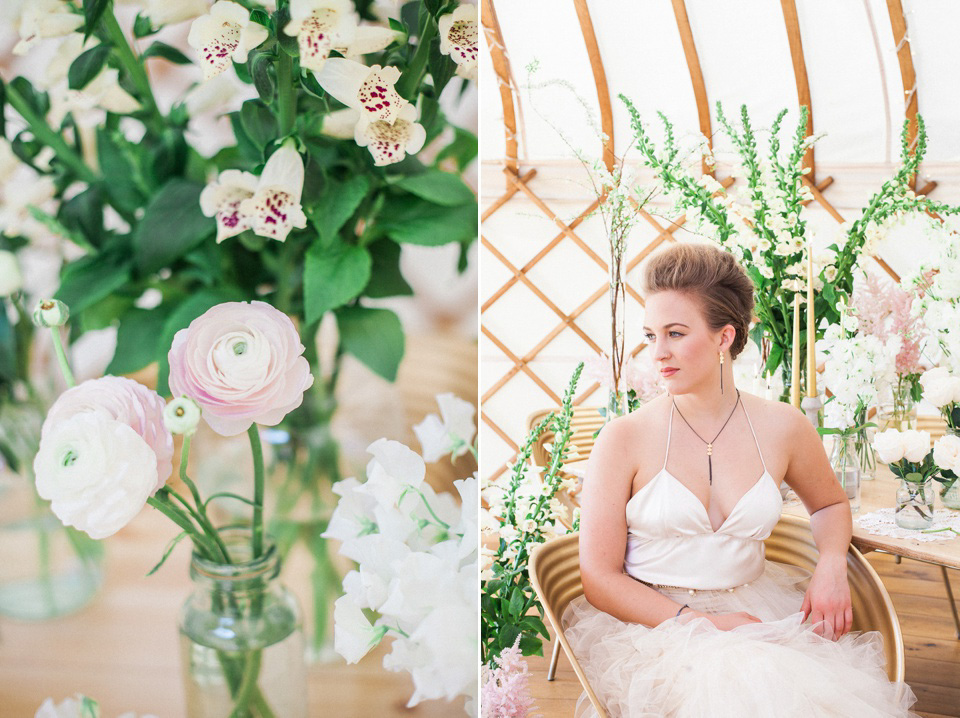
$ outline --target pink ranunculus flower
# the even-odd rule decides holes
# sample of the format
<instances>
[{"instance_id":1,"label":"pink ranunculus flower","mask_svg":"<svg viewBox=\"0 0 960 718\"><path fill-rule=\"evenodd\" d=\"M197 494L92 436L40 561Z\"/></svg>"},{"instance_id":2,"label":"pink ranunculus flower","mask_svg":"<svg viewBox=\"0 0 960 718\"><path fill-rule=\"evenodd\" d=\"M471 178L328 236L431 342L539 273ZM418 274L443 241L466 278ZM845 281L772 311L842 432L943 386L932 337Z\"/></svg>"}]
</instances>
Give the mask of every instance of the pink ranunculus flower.
<instances>
[{"instance_id":1,"label":"pink ranunculus flower","mask_svg":"<svg viewBox=\"0 0 960 718\"><path fill-rule=\"evenodd\" d=\"M213 307L175 335L168 357L170 366L169 387L174 396L187 395L200 405L203 417L214 431L224 436L238 435L255 423L271 426L275 425L302 403L303 392L314 383L308 362L302 355L304 349L292 320L267 302L226 302Z\"/></svg>"},{"instance_id":2,"label":"pink ranunculus flower","mask_svg":"<svg viewBox=\"0 0 960 718\"><path fill-rule=\"evenodd\" d=\"M48 412L42 431L42 440L57 426L79 413L95 412L129 426L143 439L156 456L157 477L151 495L164 485L172 473L174 446L171 433L166 429L163 418L165 402L156 392L131 379L110 375L85 381L61 394Z\"/></svg>"}]
</instances>

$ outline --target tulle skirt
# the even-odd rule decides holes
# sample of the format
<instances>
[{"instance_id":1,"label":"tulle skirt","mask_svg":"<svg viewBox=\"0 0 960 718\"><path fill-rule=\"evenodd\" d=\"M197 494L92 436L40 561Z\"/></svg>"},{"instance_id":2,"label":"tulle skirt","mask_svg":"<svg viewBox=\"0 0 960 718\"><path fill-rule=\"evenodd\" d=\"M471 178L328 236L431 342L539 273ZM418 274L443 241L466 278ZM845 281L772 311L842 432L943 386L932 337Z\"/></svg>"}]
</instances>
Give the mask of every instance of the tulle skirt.
<instances>
[{"instance_id":1,"label":"tulle skirt","mask_svg":"<svg viewBox=\"0 0 960 718\"><path fill-rule=\"evenodd\" d=\"M570 604L562 617L565 633L592 687L612 718L668 717L672 718L815 717L870 718L915 716L908 709L917 700L908 685L887 680L881 634L877 632L850 633L834 641L814 633L812 624L802 624L801 606L810 572L768 560L762 577L732 591L698 591L693 595L682 589L659 589L662 593L696 610L720 613L745 611L764 621L722 632L706 619L681 616L653 627L623 622L593 607L582 596ZM584 692L578 703L576 718L592 718L598 715Z\"/></svg>"}]
</instances>

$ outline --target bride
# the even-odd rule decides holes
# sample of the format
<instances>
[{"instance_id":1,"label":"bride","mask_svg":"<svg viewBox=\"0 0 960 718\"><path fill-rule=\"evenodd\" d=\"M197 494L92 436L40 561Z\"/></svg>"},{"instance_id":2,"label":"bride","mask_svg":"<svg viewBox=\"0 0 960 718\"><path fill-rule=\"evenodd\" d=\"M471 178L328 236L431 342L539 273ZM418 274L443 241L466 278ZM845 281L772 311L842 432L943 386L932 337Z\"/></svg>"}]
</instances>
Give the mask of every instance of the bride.
<instances>
[{"instance_id":1,"label":"bride","mask_svg":"<svg viewBox=\"0 0 960 718\"><path fill-rule=\"evenodd\" d=\"M571 604L563 616L566 634L591 683L612 716L838 716L849 717L907 716L915 698L908 686L887 681L880 634L850 634L853 616L846 574L846 555L851 536L851 512L816 432L804 415L792 406L737 391L731 362L745 346L753 308L753 284L731 255L709 245L679 244L651 259L645 273L646 307L644 332L668 393L603 427L591 454L582 497L580 560L585 595ZM780 482L787 482L807 508L820 557L813 574L765 560L763 544L781 516ZM581 696L577 716L595 715L590 702Z\"/></svg>"}]
</instances>

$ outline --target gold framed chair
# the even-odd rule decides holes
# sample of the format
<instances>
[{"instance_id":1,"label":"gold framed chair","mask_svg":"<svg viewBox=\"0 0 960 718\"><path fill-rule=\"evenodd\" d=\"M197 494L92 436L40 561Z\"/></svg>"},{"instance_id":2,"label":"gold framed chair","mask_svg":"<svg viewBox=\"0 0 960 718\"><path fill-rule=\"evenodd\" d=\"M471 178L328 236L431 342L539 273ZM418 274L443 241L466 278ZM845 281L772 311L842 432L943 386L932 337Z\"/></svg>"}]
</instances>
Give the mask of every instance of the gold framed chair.
<instances>
[{"instance_id":1,"label":"gold framed chair","mask_svg":"<svg viewBox=\"0 0 960 718\"><path fill-rule=\"evenodd\" d=\"M533 548L529 562L530 579L556 637L548 678L552 681L561 646L600 718L606 718L607 714L589 683L561 628L560 619L568 604L583 593L579 562L579 534L572 533L550 540ZM903 682L905 663L903 637L894 605L876 572L859 551L851 545L848 550L847 565L854 617L853 631L879 631L883 637L887 674L891 681ZM809 520L785 514L765 543L766 555L769 560L801 567L813 571L819 555L811 533Z\"/></svg>"}]
</instances>

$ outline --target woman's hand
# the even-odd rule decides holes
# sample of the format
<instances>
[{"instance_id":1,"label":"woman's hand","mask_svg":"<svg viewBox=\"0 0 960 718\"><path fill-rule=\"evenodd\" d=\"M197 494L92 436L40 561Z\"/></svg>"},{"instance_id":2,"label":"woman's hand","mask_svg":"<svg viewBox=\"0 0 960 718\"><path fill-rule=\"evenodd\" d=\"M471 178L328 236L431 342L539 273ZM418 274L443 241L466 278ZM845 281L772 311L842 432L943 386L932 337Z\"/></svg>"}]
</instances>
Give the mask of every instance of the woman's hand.
<instances>
[{"instance_id":1,"label":"woman's hand","mask_svg":"<svg viewBox=\"0 0 960 718\"><path fill-rule=\"evenodd\" d=\"M846 557L842 556L835 560L821 559L813 574L802 605L804 620L809 617L814 625L814 633L835 641L852 629L852 607L846 569Z\"/></svg>"},{"instance_id":2,"label":"woman's hand","mask_svg":"<svg viewBox=\"0 0 960 718\"><path fill-rule=\"evenodd\" d=\"M714 624L719 630L728 631L740 626L755 623L762 623L761 619L746 612L711 614L706 612L696 611L694 615L705 618Z\"/></svg>"}]
</instances>

